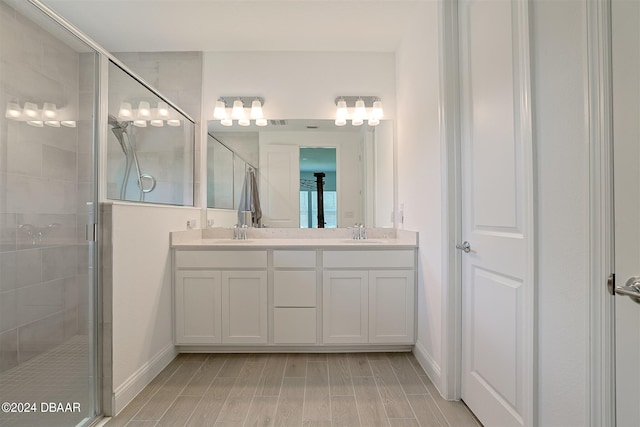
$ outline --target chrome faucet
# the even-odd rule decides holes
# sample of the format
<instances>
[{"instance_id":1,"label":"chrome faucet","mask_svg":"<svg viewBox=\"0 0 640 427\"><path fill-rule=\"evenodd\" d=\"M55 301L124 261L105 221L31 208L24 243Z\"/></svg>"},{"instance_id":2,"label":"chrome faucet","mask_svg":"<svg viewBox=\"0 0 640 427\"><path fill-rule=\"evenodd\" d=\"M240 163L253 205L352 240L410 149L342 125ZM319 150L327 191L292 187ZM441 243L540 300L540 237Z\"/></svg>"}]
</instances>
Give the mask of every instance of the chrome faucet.
<instances>
[{"instance_id":1,"label":"chrome faucet","mask_svg":"<svg viewBox=\"0 0 640 427\"><path fill-rule=\"evenodd\" d=\"M237 223L233 228L233 240L246 240L247 238L247 231L249 227L245 224L240 227L239 228Z\"/></svg>"},{"instance_id":2,"label":"chrome faucet","mask_svg":"<svg viewBox=\"0 0 640 427\"><path fill-rule=\"evenodd\" d=\"M357 240L367 239L367 232L365 226L361 224L356 223L353 229L352 230L352 239Z\"/></svg>"}]
</instances>

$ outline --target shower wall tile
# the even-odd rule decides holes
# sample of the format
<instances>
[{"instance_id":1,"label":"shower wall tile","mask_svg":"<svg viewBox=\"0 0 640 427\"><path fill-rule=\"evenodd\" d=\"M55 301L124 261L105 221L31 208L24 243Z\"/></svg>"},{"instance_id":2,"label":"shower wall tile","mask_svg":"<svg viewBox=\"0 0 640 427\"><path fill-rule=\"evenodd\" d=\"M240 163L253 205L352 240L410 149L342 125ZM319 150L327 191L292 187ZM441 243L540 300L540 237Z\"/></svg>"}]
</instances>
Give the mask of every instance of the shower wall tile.
<instances>
[{"instance_id":1,"label":"shower wall tile","mask_svg":"<svg viewBox=\"0 0 640 427\"><path fill-rule=\"evenodd\" d=\"M17 324L17 309L16 311L17 300L16 291L12 290L8 291L0 292L0 333L16 328Z\"/></svg>"},{"instance_id":2,"label":"shower wall tile","mask_svg":"<svg viewBox=\"0 0 640 427\"><path fill-rule=\"evenodd\" d=\"M27 175L35 177L40 177L42 172L42 143L30 140L26 141L20 141L16 138L7 140L7 171L11 173ZM23 123L12 123L12 125L19 125L26 126Z\"/></svg>"},{"instance_id":3,"label":"shower wall tile","mask_svg":"<svg viewBox=\"0 0 640 427\"><path fill-rule=\"evenodd\" d=\"M42 150L43 165L42 170L42 176L46 178L65 180L71 180L75 181L77 176L77 155L75 151L62 150L48 145L43 145Z\"/></svg>"},{"instance_id":4,"label":"shower wall tile","mask_svg":"<svg viewBox=\"0 0 640 427\"><path fill-rule=\"evenodd\" d=\"M16 215L12 213L0 213L0 252L12 251L16 249L16 230L17 226L16 219Z\"/></svg>"},{"instance_id":5,"label":"shower wall tile","mask_svg":"<svg viewBox=\"0 0 640 427\"><path fill-rule=\"evenodd\" d=\"M71 277L62 279L64 286L64 309L68 310L77 308L79 301L79 283L86 287L86 282L79 281L78 277Z\"/></svg>"},{"instance_id":6,"label":"shower wall tile","mask_svg":"<svg viewBox=\"0 0 640 427\"><path fill-rule=\"evenodd\" d=\"M68 339L78 334L79 332L78 311L78 307L69 309L64 312L64 340Z\"/></svg>"},{"instance_id":7,"label":"shower wall tile","mask_svg":"<svg viewBox=\"0 0 640 427\"><path fill-rule=\"evenodd\" d=\"M57 313L33 323L19 327L18 332L19 355L18 362L22 363L62 343L65 337L64 324L64 313Z\"/></svg>"},{"instance_id":8,"label":"shower wall tile","mask_svg":"<svg viewBox=\"0 0 640 427\"><path fill-rule=\"evenodd\" d=\"M17 236L17 243L18 249L29 249L63 245L75 243L76 214L17 214L18 225Z\"/></svg>"},{"instance_id":9,"label":"shower wall tile","mask_svg":"<svg viewBox=\"0 0 640 427\"><path fill-rule=\"evenodd\" d=\"M16 252L16 283L17 287L27 286L39 283L43 280L42 273L42 253L40 249L30 249L28 250L20 250Z\"/></svg>"},{"instance_id":10,"label":"shower wall tile","mask_svg":"<svg viewBox=\"0 0 640 427\"><path fill-rule=\"evenodd\" d=\"M48 248L42 249L42 270L43 280L54 280L60 278L68 277L76 274L77 258L77 247L74 245L60 247Z\"/></svg>"},{"instance_id":11,"label":"shower wall tile","mask_svg":"<svg viewBox=\"0 0 640 427\"><path fill-rule=\"evenodd\" d=\"M5 291L12 290L16 288L16 252L4 252L0 254L0 292Z\"/></svg>"},{"instance_id":12,"label":"shower wall tile","mask_svg":"<svg viewBox=\"0 0 640 427\"><path fill-rule=\"evenodd\" d=\"M3 372L18 365L18 347L17 328L6 332L0 333L0 372Z\"/></svg>"},{"instance_id":13,"label":"shower wall tile","mask_svg":"<svg viewBox=\"0 0 640 427\"><path fill-rule=\"evenodd\" d=\"M16 291L17 295L18 321L20 325L30 323L59 312L64 311L65 303L65 293L64 280L53 280L55 281L45 282L21 288Z\"/></svg>"}]
</instances>

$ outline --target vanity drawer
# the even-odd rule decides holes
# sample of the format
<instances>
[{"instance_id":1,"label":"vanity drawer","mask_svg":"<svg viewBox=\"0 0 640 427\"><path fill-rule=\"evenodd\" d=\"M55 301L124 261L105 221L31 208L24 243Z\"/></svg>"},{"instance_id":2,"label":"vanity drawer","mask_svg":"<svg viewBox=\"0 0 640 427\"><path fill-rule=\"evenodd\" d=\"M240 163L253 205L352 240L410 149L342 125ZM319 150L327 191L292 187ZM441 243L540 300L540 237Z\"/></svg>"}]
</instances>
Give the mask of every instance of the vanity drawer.
<instances>
[{"instance_id":1,"label":"vanity drawer","mask_svg":"<svg viewBox=\"0 0 640 427\"><path fill-rule=\"evenodd\" d=\"M316 343L316 308L274 308L274 344L312 344Z\"/></svg>"},{"instance_id":2,"label":"vanity drawer","mask_svg":"<svg viewBox=\"0 0 640 427\"><path fill-rule=\"evenodd\" d=\"M415 257L413 250L370 250L366 251L323 251L323 268L414 268Z\"/></svg>"},{"instance_id":3,"label":"vanity drawer","mask_svg":"<svg viewBox=\"0 0 640 427\"><path fill-rule=\"evenodd\" d=\"M277 307L316 307L316 271L274 271L274 305Z\"/></svg>"},{"instance_id":4,"label":"vanity drawer","mask_svg":"<svg viewBox=\"0 0 640 427\"><path fill-rule=\"evenodd\" d=\"M186 268L267 268L267 251L219 251L206 250L202 251L175 251L175 267L179 269Z\"/></svg>"},{"instance_id":5,"label":"vanity drawer","mask_svg":"<svg viewBox=\"0 0 640 427\"><path fill-rule=\"evenodd\" d=\"M316 268L316 251L301 251L279 250L275 250L273 263L275 268Z\"/></svg>"}]
</instances>

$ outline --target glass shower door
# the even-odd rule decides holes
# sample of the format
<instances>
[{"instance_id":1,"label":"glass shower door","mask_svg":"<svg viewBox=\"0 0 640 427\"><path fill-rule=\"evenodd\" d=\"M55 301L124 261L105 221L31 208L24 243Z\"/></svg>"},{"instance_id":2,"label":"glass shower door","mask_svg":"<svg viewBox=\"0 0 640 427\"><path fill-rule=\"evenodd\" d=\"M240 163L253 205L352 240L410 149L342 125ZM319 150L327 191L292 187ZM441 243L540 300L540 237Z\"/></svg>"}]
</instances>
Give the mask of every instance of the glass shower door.
<instances>
[{"instance_id":1,"label":"glass shower door","mask_svg":"<svg viewBox=\"0 0 640 427\"><path fill-rule=\"evenodd\" d=\"M86 239L87 226L95 221L93 213L96 200L94 141L97 92L97 53L26 1L0 0L0 104L5 112L0 118L0 404L0 426L71 426L88 424L96 415L97 379L95 242Z\"/></svg>"}]
</instances>

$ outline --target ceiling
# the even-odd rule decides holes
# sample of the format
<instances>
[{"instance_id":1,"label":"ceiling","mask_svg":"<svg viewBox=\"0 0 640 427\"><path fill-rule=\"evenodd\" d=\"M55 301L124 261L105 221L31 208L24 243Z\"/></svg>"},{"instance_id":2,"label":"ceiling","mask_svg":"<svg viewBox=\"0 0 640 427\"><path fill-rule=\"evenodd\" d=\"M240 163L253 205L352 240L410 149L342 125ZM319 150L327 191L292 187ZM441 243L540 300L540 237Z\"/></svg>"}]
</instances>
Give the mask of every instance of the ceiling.
<instances>
[{"instance_id":1,"label":"ceiling","mask_svg":"<svg viewBox=\"0 0 640 427\"><path fill-rule=\"evenodd\" d=\"M114 52L191 51L239 51L394 52L412 25L418 25L426 4L433 0L177 0L41 0L109 51Z\"/></svg>"}]
</instances>

